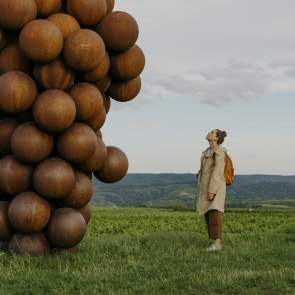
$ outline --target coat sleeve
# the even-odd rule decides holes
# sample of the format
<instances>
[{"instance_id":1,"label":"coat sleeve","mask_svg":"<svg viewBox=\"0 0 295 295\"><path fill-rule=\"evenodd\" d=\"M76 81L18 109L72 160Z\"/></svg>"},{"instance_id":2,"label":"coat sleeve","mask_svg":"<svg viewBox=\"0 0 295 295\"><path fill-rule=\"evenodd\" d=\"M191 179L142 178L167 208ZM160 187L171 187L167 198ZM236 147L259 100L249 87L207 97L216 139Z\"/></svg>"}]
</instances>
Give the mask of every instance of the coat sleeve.
<instances>
[{"instance_id":1,"label":"coat sleeve","mask_svg":"<svg viewBox=\"0 0 295 295\"><path fill-rule=\"evenodd\" d=\"M224 176L225 162L225 154L224 152L217 153L215 153L215 157L213 171L210 179L209 188L209 193L216 194L219 189L221 184L224 182L225 182Z\"/></svg>"}]
</instances>

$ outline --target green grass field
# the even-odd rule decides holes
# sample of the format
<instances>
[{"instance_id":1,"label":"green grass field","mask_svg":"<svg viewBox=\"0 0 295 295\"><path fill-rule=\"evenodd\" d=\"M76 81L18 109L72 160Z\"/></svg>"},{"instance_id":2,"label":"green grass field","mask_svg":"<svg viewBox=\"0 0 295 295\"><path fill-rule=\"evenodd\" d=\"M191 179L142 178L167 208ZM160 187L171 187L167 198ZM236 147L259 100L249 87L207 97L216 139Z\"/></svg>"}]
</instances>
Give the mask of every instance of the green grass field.
<instances>
[{"instance_id":1,"label":"green grass field","mask_svg":"<svg viewBox=\"0 0 295 295\"><path fill-rule=\"evenodd\" d=\"M96 208L94 212L85 238L79 246L79 253L75 254L65 253L44 257L14 256L0 252L0 294L128 294L263 294L267 295L295 294L295 210L287 209L279 209L227 210L224 216L223 250L216 253L209 253L203 250L211 244L207 238L204 221L193 212L180 212L162 209L104 209Z\"/></svg>"}]
</instances>

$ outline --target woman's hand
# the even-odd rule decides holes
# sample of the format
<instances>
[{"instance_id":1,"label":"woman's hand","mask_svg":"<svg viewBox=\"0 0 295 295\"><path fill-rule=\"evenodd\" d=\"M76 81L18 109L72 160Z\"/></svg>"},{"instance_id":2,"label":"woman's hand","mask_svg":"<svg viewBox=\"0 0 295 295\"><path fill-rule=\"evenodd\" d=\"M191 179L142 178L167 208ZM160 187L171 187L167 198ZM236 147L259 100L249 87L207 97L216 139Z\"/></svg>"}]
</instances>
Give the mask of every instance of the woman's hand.
<instances>
[{"instance_id":1,"label":"woman's hand","mask_svg":"<svg viewBox=\"0 0 295 295\"><path fill-rule=\"evenodd\" d=\"M208 199L209 201L213 201L215 197L215 194L209 193L208 194Z\"/></svg>"}]
</instances>

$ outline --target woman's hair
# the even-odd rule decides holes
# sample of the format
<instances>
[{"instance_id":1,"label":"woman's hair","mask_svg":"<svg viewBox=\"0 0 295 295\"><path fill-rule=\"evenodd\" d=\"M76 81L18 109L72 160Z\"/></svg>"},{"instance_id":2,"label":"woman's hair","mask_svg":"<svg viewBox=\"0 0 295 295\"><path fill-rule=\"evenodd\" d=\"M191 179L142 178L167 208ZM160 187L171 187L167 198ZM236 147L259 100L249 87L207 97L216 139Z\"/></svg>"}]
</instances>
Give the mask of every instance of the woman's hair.
<instances>
[{"instance_id":1,"label":"woman's hair","mask_svg":"<svg viewBox=\"0 0 295 295\"><path fill-rule=\"evenodd\" d=\"M224 139L227 135L226 131L222 131L218 129L216 129L216 134L218 138L218 139L217 143L220 144L222 144L224 141Z\"/></svg>"}]
</instances>

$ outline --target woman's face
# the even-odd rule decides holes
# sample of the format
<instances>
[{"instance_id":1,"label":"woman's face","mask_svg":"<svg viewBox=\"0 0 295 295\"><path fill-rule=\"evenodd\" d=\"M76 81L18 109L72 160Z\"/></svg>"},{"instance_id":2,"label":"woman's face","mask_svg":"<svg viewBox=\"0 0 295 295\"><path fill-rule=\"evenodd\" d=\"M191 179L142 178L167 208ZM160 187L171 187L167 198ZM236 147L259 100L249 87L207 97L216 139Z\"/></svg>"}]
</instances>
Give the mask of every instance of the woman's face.
<instances>
[{"instance_id":1,"label":"woman's face","mask_svg":"<svg viewBox=\"0 0 295 295\"><path fill-rule=\"evenodd\" d=\"M217 130L215 129L209 132L208 133L206 137L207 140L212 141L217 141L218 139L217 134Z\"/></svg>"}]
</instances>

